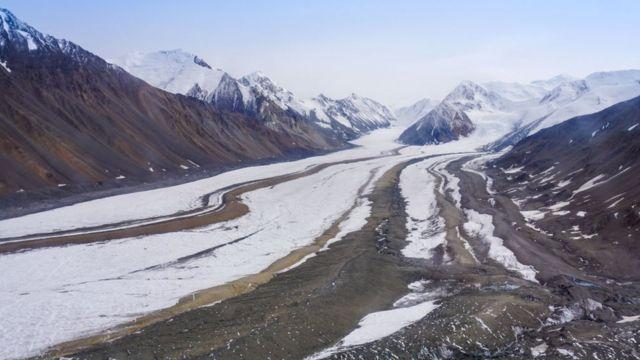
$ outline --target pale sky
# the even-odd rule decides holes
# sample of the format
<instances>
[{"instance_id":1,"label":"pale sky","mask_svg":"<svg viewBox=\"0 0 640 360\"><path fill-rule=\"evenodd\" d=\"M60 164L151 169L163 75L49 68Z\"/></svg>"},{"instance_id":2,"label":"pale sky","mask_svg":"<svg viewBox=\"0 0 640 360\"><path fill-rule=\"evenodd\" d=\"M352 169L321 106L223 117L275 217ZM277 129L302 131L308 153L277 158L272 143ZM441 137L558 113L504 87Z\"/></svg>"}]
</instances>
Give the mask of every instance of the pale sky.
<instances>
[{"instance_id":1,"label":"pale sky","mask_svg":"<svg viewBox=\"0 0 640 360\"><path fill-rule=\"evenodd\" d=\"M494 80L527 82L563 73L581 77L595 71L640 68L640 0L567 1L377 1L231 0L225 1L105 0L0 0L0 7L6 7L27 23L46 33L73 41L104 58L113 58L135 51L153 51L179 48L199 55L211 65L222 69L237 77L256 70L263 71L276 82L303 98L323 93L332 97L343 97L353 92L378 100L392 107L406 105L425 97L440 99L461 80L485 81Z\"/></svg>"}]
</instances>

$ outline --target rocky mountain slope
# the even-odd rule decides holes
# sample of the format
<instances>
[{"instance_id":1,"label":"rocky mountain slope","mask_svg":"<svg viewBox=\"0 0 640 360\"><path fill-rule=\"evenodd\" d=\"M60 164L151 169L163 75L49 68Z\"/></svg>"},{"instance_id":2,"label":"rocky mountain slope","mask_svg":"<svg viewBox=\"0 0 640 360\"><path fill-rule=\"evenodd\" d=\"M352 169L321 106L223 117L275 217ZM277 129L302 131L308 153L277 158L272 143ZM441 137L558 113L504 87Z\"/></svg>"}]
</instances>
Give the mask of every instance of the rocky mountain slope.
<instances>
[{"instance_id":1,"label":"rocky mountain slope","mask_svg":"<svg viewBox=\"0 0 640 360\"><path fill-rule=\"evenodd\" d=\"M489 174L494 178L496 191L510 194L532 226L558 234L559 240L579 249L592 265L615 272L617 276L624 276L626 269L640 266L637 254L640 249L636 240L640 227L640 96L590 115L580 116L542 130L522 140L511 150L494 162ZM607 248L604 254L598 251Z\"/></svg>"},{"instance_id":2,"label":"rocky mountain slope","mask_svg":"<svg viewBox=\"0 0 640 360\"><path fill-rule=\"evenodd\" d=\"M155 88L71 42L43 34L20 20L7 10L0 9L0 93L0 166L6 170L0 173L0 195L50 187L62 187L72 184L91 184L98 186L131 178L151 180L169 173L178 174L197 167L214 168L250 161L337 148L343 145L342 141L311 122L283 111L276 105L265 99L256 102L262 117L250 117L241 113L223 111L211 104ZM224 83L225 75L221 74L219 83ZM203 61L193 58L205 69Z\"/></svg>"}]
</instances>

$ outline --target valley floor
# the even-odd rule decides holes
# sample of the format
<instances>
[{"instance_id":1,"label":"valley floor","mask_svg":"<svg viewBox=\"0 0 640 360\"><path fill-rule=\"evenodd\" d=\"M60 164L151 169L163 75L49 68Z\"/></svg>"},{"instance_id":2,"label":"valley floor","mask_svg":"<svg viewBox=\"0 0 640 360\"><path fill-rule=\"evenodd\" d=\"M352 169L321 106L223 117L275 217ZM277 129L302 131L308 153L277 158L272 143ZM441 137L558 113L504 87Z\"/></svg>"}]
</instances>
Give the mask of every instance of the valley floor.
<instances>
[{"instance_id":1,"label":"valley floor","mask_svg":"<svg viewBox=\"0 0 640 360\"><path fill-rule=\"evenodd\" d=\"M472 138L440 146L402 147L394 142L399 130L387 128L360 139L358 148L298 161L241 169L188 184L102 199L0 221L0 320L0 358L72 356L78 358L310 358L459 358L464 357L639 358L640 283L595 275L543 230L530 228L510 197L495 193L483 165L493 156L472 150L486 140Z\"/></svg>"}]
</instances>

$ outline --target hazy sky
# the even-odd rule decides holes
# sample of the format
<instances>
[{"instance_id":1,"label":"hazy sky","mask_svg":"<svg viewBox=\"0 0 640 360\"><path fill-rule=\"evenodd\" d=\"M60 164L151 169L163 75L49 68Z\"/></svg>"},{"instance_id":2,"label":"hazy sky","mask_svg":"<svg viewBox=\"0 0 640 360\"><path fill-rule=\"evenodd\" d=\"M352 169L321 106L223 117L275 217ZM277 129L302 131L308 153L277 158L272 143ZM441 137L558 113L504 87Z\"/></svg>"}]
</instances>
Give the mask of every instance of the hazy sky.
<instances>
[{"instance_id":1,"label":"hazy sky","mask_svg":"<svg viewBox=\"0 0 640 360\"><path fill-rule=\"evenodd\" d=\"M73 41L107 59L131 52L181 48L199 55L211 64L237 76L260 69L278 83L300 96L313 96L321 92L333 97L341 97L353 92L382 101L392 106L405 105L424 97L441 98L461 80L485 81L490 80L529 81L562 73L583 76L593 71L632 68L640 68L640 0L618 1L505 1L328 1L229 0L225 1L103 0L99 1L61 0L0 0L0 6L8 8L25 21L44 32Z\"/></svg>"}]
</instances>

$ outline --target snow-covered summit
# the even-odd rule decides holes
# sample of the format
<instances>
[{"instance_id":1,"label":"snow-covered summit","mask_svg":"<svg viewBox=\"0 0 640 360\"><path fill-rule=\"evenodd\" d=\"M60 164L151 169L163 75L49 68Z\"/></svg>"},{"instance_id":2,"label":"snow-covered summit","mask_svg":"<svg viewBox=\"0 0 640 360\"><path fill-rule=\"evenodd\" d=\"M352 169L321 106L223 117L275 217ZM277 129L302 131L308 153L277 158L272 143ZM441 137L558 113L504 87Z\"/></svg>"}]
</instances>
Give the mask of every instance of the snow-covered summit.
<instances>
[{"instance_id":1,"label":"snow-covered summit","mask_svg":"<svg viewBox=\"0 0 640 360\"><path fill-rule=\"evenodd\" d=\"M437 106L440 101L426 98L424 98L411 105L405 107L397 108L394 112L398 120L401 125L408 125L414 122L423 117L436 106Z\"/></svg>"},{"instance_id":2,"label":"snow-covered summit","mask_svg":"<svg viewBox=\"0 0 640 360\"><path fill-rule=\"evenodd\" d=\"M202 58L192 53L178 49L143 53L137 52L123 57L114 61L114 62L133 75L142 79L154 86L169 92L190 96L217 105L223 109L240 111L247 110L253 102L253 96L249 88L243 85L221 69L213 67Z\"/></svg>"},{"instance_id":3,"label":"snow-covered summit","mask_svg":"<svg viewBox=\"0 0 640 360\"><path fill-rule=\"evenodd\" d=\"M337 100L336 103L354 127L364 129L371 130L380 127L385 127L389 125L391 121L395 121L395 117L391 111L384 105L369 98L359 96L353 92L349 97Z\"/></svg>"},{"instance_id":4,"label":"snow-covered summit","mask_svg":"<svg viewBox=\"0 0 640 360\"><path fill-rule=\"evenodd\" d=\"M495 92L488 90L480 85L471 81L463 81L446 96L443 101L462 111L477 110L490 111L503 109L508 101Z\"/></svg>"}]
</instances>

